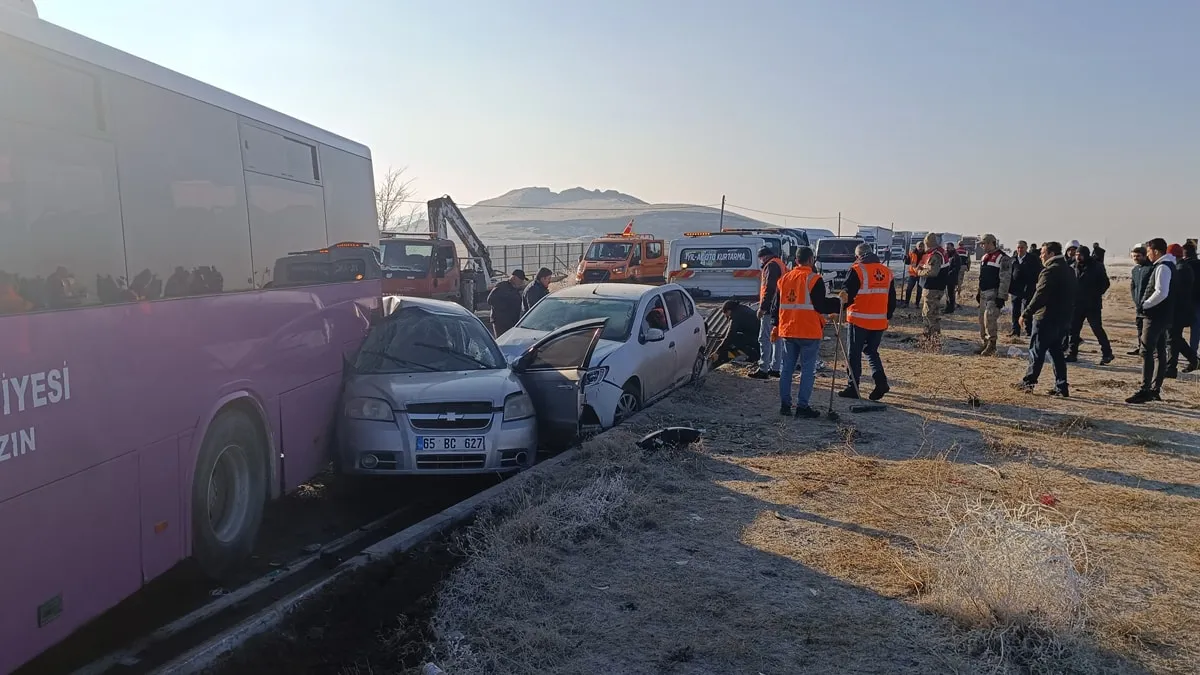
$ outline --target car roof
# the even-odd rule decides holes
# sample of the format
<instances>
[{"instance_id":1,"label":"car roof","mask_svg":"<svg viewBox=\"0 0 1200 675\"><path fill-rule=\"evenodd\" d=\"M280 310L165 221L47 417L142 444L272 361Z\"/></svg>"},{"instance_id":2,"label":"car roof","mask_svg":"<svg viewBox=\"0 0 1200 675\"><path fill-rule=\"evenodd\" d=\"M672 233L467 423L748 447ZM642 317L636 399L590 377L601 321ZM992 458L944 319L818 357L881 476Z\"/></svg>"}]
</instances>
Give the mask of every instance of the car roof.
<instances>
[{"instance_id":1,"label":"car roof","mask_svg":"<svg viewBox=\"0 0 1200 675\"><path fill-rule=\"evenodd\" d=\"M553 292L552 296L566 298L599 297L603 298L637 300L656 290L669 287L680 288L674 284L667 284L663 286L656 286L644 284L612 283L598 283L596 284L578 284Z\"/></svg>"},{"instance_id":2,"label":"car roof","mask_svg":"<svg viewBox=\"0 0 1200 675\"><path fill-rule=\"evenodd\" d=\"M404 307L417 307L433 313L467 317L475 315L457 303L418 297L394 295L385 295L383 299L383 316L389 316Z\"/></svg>"}]
</instances>

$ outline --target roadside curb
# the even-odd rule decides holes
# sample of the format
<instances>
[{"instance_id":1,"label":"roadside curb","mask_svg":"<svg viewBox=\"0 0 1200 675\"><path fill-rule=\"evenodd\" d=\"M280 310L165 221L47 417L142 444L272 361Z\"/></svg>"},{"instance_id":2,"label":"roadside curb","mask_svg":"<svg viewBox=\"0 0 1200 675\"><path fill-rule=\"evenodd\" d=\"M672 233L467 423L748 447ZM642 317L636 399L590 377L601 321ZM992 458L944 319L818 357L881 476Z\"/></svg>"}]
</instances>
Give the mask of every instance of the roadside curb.
<instances>
[{"instance_id":1,"label":"roadside curb","mask_svg":"<svg viewBox=\"0 0 1200 675\"><path fill-rule=\"evenodd\" d=\"M526 483L535 477L550 473L577 456L581 446L577 445L486 490L482 491L364 549L355 556L344 561L328 576L279 600L168 663L154 670L155 675L186 675L199 672L214 665L222 657L238 648L250 639L276 627L303 602L319 594L335 582L369 566L410 550L432 536L443 533L470 519L483 506L506 492Z\"/></svg>"}]
</instances>

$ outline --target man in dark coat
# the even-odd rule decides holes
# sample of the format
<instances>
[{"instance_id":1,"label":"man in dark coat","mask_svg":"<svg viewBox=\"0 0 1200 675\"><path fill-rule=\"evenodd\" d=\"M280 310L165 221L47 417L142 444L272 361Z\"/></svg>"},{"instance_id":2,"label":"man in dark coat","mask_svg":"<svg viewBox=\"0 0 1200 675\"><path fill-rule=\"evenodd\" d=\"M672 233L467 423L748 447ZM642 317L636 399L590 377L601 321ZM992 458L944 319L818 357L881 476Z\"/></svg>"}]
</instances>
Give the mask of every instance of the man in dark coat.
<instances>
[{"instance_id":1,"label":"man in dark coat","mask_svg":"<svg viewBox=\"0 0 1200 675\"><path fill-rule=\"evenodd\" d=\"M1131 258L1134 263L1131 274L1130 290L1136 316L1136 324L1138 344L1134 349L1128 352L1129 355L1141 355L1145 347L1141 341L1145 318L1143 313L1142 302L1145 296L1146 290L1153 268L1153 263L1149 260L1145 246L1136 246L1131 251Z\"/></svg>"},{"instance_id":2,"label":"man in dark coat","mask_svg":"<svg viewBox=\"0 0 1200 675\"><path fill-rule=\"evenodd\" d=\"M1192 294L1194 313L1193 321L1190 327L1190 336L1189 345L1192 351L1200 352L1200 258L1197 253L1197 246L1195 242L1190 240L1183 245L1184 257L1184 263L1192 267L1194 281Z\"/></svg>"},{"instance_id":3,"label":"man in dark coat","mask_svg":"<svg viewBox=\"0 0 1200 675\"><path fill-rule=\"evenodd\" d=\"M553 274L549 268L541 267L538 272L533 283L527 285L523 292L523 313L529 311L537 302L550 293L549 288Z\"/></svg>"},{"instance_id":4,"label":"man in dark coat","mask_svg":"<svg viewBox=\"0 0 1200 675\"><path fill-rule=\"evenodd\" d=\"M1069 396L1067 365L1063 348L1064 336L1068 334L1074 312L1076 277L1063 256L1061 242L1045 242L1041 249L1044 266L1039 275L1032 298L1021 316L1022 326L1033 326L1029 352L1029 364L1026 375L1017 386L1023 391L1032 392L1037 383L1047 355L1051 356L1056 384L1049 394L1065 397Z\"/></svg>"},{"instance_id":5,"label":"man in dark coat","mask_svg":"<svg viewBox=\"0 0 1200 675\"><path fill-rule=\"evenodd\" d=\"M961 281L961 277L965 276L963 271L962 258L958 255L955 242L947 242L945 248L947 254L947 261L950 269L947 277L946 300L945 313L953 313L957 306L957 291Z\"/></svg>"},{"instance_id":6,"label":"man in dark coat","mask_svg":"<svg viewBox=\"0 0 1200 675\"><path fill-rule=\"evenodd\" d=\"M1023 309L1033 294L1042 266L1038 251L1029 251L1027 241L1018 241L1012 261L1012 279L1009 290L1012 303L1012 328L1011 335L1018 338L1021 334L1020 319ZM1026 326L1025 333L1028 338L1030 328Z\"/></svg>"},{"instance_id":7,"label":"man in dark coat","mask_svg":"<svg viewBox=\"0 0 1200 675\"><path fill-rule=\"evenodd\" d=\"M494 334L498 337L511 328L519 321L522 314L523 297L521 291L528 279L523 270L518 269L513 271L509 279L497 283L487 297L487 302L491 309L491 318Z\"/></svg>"},{"instance_id":8,"label":"man in dark coat","mask_svg":"<svg viewBox=\"0 0 1200 675\"><path fill-rule=\"evenodd\" d=\"M1098 242L1094 242L1091 249L1091 255L1094 260L1098 261L1101 265L1105 265L1105 257L1106 251Z\"/></svg>"},{"instance_id":9,"label":"man in dark coat","mask_svg":"<svg viewBox=\"0 0 1200 675\"><path fill-rule=\"evenodd\" d=\"M735 300L729 300L724 303L721 311L730 322L729 332L719 347L717 355L712 367L716 368L730 361L739 351L752 361L757 361L761 356L760 346L758 341L761 321L755 310Z\"/></svg>"},{"instance_id":10,"label":"man in dark coat","mask_svg":"<svg viewBox=\"0 0 1200 675\"><path fill-rule=\"evenodd\" d=\"M1103 297L1110 287L1110 281L1103 265L1091 257L1088 246L1079 246L1076 251L1076 263L1075 268L1077 293L1070 336L1069 351L1066 357L1068 362L1078 361L1079 348L1082 342L1081 331L1086 320L1096 337L1102 353L1100 365L1107 365L1114 360L1112 348L1102 322Z\"/></svg>"},{"instance_id":11,"label":"man in dark coat","mask_svg":"<svg viewBox=\"0 0 1200 675\"><path fill-rule=\"evenodd\" d=\"M1182 353L1188 362L1183 371L1184 373L1196 371L1199 365L1197 355L1183 336L1184 330L1191 326L1195 316L1195 306L1192 301L1195 283L1194 267L1182 258L1185 250L1178 244L1172 244L1167 251L1178 260L1175 283L1178 287L1177 301L1174 306L1174 319L1171 325L1169 340L1169 354L1165 377L1170 378L1177 378L1179 357ZM1176 292L1175 286L1171 292Z\"/></svg>"}]
</instances>

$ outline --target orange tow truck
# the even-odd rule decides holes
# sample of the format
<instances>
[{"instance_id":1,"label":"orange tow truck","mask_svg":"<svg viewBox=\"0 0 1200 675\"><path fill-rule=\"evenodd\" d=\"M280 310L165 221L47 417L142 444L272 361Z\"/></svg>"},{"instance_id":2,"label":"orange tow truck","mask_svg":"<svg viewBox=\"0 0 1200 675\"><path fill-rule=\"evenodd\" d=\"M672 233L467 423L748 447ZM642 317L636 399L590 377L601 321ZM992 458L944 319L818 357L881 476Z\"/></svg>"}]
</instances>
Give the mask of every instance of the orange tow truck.
<instances>
[{"instance_id":1,"label":"orange tow truck","mask_svg":"<svg viewBox=\"0 0 1200 675\"><path fill-rule=\"evenodd\" d=\"M488 293L495 280L501 278L493 268L487 249L449 195L428 201L429 232L401 233L381 232L380 250L383 295L404 295L437 299L455 302L472 311L485 302ZM448 237L451 230L461 239L467 253L467 258L460 258L455 242Z\"/></svg>"},{"instance_id":2,"label":"orange tow truck","mask_svg":"<svg viewBox=\"0 0 1200 675\"><path fill-rule=\"evenodd\" d=\"M633 220L619 233L611 233L593 240L586 250L576 272L576 282L581 283L624 282L631 283L660 284L665 282L668 261L665 241L650 234L638 234L633 231Z\"/></svg>"}]
</instances>

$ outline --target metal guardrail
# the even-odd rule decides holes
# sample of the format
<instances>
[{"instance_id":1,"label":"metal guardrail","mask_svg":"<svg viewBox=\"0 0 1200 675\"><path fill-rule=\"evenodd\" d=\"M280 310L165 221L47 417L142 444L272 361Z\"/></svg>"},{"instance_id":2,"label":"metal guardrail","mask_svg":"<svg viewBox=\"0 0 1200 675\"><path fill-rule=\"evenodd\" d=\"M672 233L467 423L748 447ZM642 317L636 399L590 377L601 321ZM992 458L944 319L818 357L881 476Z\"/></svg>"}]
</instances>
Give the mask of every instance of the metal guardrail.
<instances>
[{"instance_id":1,"label":"metal guardrail","mask_svg":"<svg viewBox=\"0 0 1200 675\"><path fill-rule=\"evenodd\" d=\"M513 245L495 245L487 247L492 263L496 270L506 275L516 269L522 269L529 275L535 274L538 269L545 267L557 274L568 274L575 270L587 246L587 242L554 242L548 243Z\"/></svg>"}]
</instances>

